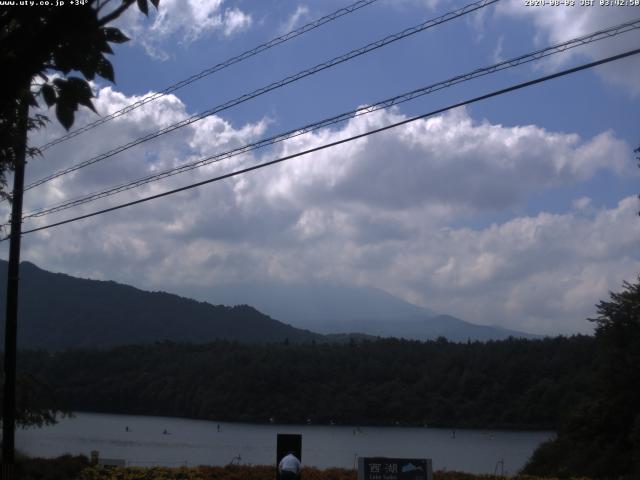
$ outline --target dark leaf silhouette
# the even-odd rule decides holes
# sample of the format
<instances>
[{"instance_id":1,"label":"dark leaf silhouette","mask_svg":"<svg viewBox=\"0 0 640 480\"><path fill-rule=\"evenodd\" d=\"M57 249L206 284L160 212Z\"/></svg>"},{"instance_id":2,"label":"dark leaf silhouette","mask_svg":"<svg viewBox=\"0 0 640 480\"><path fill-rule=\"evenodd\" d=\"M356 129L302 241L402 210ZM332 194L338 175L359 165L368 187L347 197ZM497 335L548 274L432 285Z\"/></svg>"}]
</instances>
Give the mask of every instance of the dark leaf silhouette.
<instances>
[{"instance_id":1,"label":"dark leaf silhouette","mask_svg":"<svg viewBox=\"0 0 640 480\"><path fill-rule=\"evenodd\" d=\"M113 67L110 61L105 58L101 58L98 63L97 69L97 73L104 78L112 82L116 81L115 80Z\"/></svg>"},{"instance_id":2,"label":"dark leaf silhouette","mask_svg":"<svg viewBox=\"0 0 640 480\"><path fill-rule=\"evenodd\" d=\"M74 122L74 115L76 108L73 108L72 104L68 101L63 101L63 97L61 96L57 104L56 109L56 116L59 121L65 129L69 130Z\"/></svg>"},{"instance_id":3,"label":"dark leaf silhouette","mask_svg":"<svg viewBox=\"0 0 640 480\"><path fill-rule=\"evenodd\" d=\"M118 29L113 27L103 27L104 37L107 42L115 43L119 44L124 43L130 40L129 38Z\"/></svg>"},{"instance_id":4,"label":"dark leaf silhouette","mask_svg":"<svg viewBox=\"0 0 640 480\"><path fill-rule=\"evenodd\" d=\"M46 104L50 107L55 104L56 100L56 96L55 89L49 84L45 84L42 88L42 94Z\"/></svg>"},{"instance_id":5,"label":"dark leaf silhouette","mask_svg":"<svg viewBox=\"0 0 640 480\"><path fill-rule=\"evenodd\" d=\"M56 106L56 117L67 130L72 127L79 104L95 111L91 100L92 96L87 80L92 80L98 75L110 81L115 77L113 67L104 55L114 53L109 43L121 44L129 39L118 29L108 25L134 4L134 0L125 0L106 14L101 7L102 2L90 0L81 8L55 8L43 5L30 8L12 8L0 9L1 40L0 45L0 63L3 71L12 72L3 79L3 94L0 100L0 197L6 198L6 172L13 169L26 135L24 119L20 119L21 105L27 104L31 107L38 107L38 101L29 90L35 79L42 79L41 98L48 107ZM54 72L63 76L56 80L64 80L73 72L80 72L84 78L62 82L49 80L47 72ZM36 129L43 125L42 121L30 119L26 121L27 129ZM146 1L137 6L147 14L148 5ZM27 145L27 154L36 154L38 150ZM158 7L159 2L154 0L153 5Z\"/></svg>"},{"instance_id":6,"label":"dark leaf silhouette","mask_svg":"<svg viewBox=\"0 0 640 480\"><path fill-rule=\"evenodd\" d=\"M137 0L137 4L140 11L146 15L148 15L148 7L147 0Z\"/></svg>"},{"instance_id":7,"label":"dark leaf silhouette","mask_svg":"<svg viewBox=\"0 0 640 480\"><path fill-rule=\"evenodd\" d=\"M90 99L93 98L93 94L89 85L85 80L76 77L68 78L66 88L68 96L75 99L77 103L85 106L96 112L96 111Z\"/></svg>"}]
</instances>

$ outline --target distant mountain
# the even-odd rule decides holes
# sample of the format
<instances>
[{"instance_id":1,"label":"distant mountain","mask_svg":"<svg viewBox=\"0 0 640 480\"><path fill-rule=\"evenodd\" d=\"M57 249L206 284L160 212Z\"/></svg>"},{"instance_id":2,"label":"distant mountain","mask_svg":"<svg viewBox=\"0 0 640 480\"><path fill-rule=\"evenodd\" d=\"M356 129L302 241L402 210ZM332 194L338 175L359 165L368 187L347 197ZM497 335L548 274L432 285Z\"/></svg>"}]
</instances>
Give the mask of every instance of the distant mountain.
<instances>
[{"instance_id":1,"label":"distant mountain","mask_svg":"<svg viewBox=\"0 0 640 480\"><path fill-rule=\"evenodd\" d=\"M417 306L375 288L315 283L303 284L245 283L216 287L212 289L190 290L189 296L225 304L249 304L271 316L292 325L325 334L338 333L357 333L385 337L397 337L421 340L434 339L441 336L453 341L481 340L480 341L505 339L511 336L519 338L542 338L535 335L494 326L479 325L445 314L439 314L430 309Z\"/></svg>"},{"instance_id":2,"label":"distant mountain","mask_svg":"<svg viewBox=\"0 0 640 480\"><path fill-rule=\"evenodd\" d=\"M19 347L58 350L70 347L102 348L128 344L146 344L164 340L199 343L220 339L249 343L298 342L341 342L373 336L428 340L442 336L452 341L505 339L510 336L528 338L535 336L502 328L478 325L410 304L380 290L369 288L312 284L282 285L241 285L216 288L196 296L213 299L216 305L164 292L149 292L111 281L88 280L43 270L28 261L21 264L20 317L18 332ZM0 307L4 312L7 262L0 260ZM3 341L4 328L0 328L0 341Z\"/></svg>"},{"instance_id":3,"label":"distant mountain","mask_svg":"<svg viewBox=\"0 0 640 480\"><path fill-rule=\"evenodd\" d=\"M437 314L429 309L411 304L381 290L369 287L361 287L320 283L248 283L223 285L196 291L190 290L190 296L195 293L198 298L231 305L247 303L272 316L298 325L315 324L326 322L340 323L347 319L366 319L370 321L387 320L391 318L423 315L432 316Z\"/></svg>"},{"instance_id":4,"label":"distant mountain","mask_svg":"<svg viewBox=\"0 0 640 480\"><path fill-rule=\"evenodd\" d=\"M20 283L18 342L20 348L38 348L57 350L73 347L81 348L106 347L127 344L145 344L167 340L198 343L221 339L244 342L281 342L287 339L292 342L323 341L323 336L306 330L298 329L273 319L246 305L230 307L205 303L163 292L149 292L113 282L82 279L63 274L47 272L28 262L22 262ZM4 313L6 289L7 261L0 261L0 304ZM0 338L4 338L4 328L0 328Z\"/></svg>"},{"instance_id":5,"label":"distant mountain","mask_svg":"<svg viewBox=\"0 0 640 480\"><path fill-rule=\"evenodd\" d=\"M363 332L369 335L384 337L395 337L408 339L423 340L435 339L439 337L444 337L451 341L462 342L469 340L475 341L502 340L510 337L534 339L543 337L518 331L506 329L499 327L474 324L449 315L445 315L398 317L391 319L374 321L362 320L346 320L340 323L336 322L328 322L324 324L309 324L307 328L322 333L331 333Z\"/></svg>"}]
</instances>

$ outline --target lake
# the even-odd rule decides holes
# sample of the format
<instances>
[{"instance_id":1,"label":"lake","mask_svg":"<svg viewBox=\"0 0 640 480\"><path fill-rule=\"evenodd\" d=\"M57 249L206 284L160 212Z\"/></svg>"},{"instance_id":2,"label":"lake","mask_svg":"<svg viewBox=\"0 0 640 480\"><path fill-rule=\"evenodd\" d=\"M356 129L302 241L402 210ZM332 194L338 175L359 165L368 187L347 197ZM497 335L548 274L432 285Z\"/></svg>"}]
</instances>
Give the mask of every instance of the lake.
<instances>
[{"instance_id":1,"label":"lake","mask_svg":"<svg viewBox=\"0 0 640 480\"><path fill-rule=\"evenodd\" d=\"M302 464L321 468L332 467L354 468L357 456L376 456L432 458L434 470L456 470L474 473L515 472L523 466L538 444L554 436L552 432L497 431L459 430L428 428L303 425L263 425L206 421L177 418L81 413L77 413L74 418L63 418L57 425L16 431L16 445L19 450L32 455L51 457L68 453L89 455L92 450L99 451L101 457L123 459L130 465L146 466L211 465L226 465L233 461L244 465L275 464L276 433L302 433Z\"/></svg>"}]
</instances>

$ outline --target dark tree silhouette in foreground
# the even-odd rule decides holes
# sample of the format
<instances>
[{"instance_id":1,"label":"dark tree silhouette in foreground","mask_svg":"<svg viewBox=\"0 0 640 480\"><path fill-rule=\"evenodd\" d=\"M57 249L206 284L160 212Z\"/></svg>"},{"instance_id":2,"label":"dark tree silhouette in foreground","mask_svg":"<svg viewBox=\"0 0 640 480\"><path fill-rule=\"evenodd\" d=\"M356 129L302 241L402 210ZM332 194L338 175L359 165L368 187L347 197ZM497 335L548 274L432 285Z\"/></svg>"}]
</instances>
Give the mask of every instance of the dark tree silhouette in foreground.
<instances>
[{"instance_id":1,"label":"dark tree silhouette in foreground","mask_svg":"<svg viewBox=\"0 0 640 480\"><path fill-rule=\"evenodd\" d=\"M526 473L542 475L555 475L563 477L583 475L596 478L640 478L640 371L640 277L635 285L625 282L622 292L610 294L610 301L601 301L597 306L598 317L591 319L595 324L596 347L594 353L597 357L594 394L585 400L565 422L556 439L542 445L535 453L525 469Z\"/></svg>"},{"instance_id":2,"label":"dark tree silhouette in foreground","mask_svg":"<svg viewBox=\"0 0 640 480\"><path fill-rule=\"evenodd\" d=\"M125 43L128 39L119 29L107 26L135 3L144 14L148 13L148 0L123 0L117 5L111 0L89 0L86 4L60 7L20 6L0 6L0 63L2 74L0 78L0 195L6 197L6 173L14 169L21 143L25 142L24 120L20 116L26 106L37 107L40 99L48 106L54 106L57 119L67 130L73 125L75 113L80 105L94 109L91 100L93 96L87 80L93 80L97 75L114 82L114 68L106 56L113 53L110 44ZM30 130L44 126L48 118L40 113L28 118L26 128ZM27 148L27 156L32 156L38 151L33 148ZM159 0L149 0L154 6L158 6ZM56 73L58 78L50 79Z\"/></svg>"},{"instance_id":3,"label":"dark tree silhouette in foreground","mask_svg":"<svg viewBox=\"0 0 640 480\"><path fill-rule=\"evenodd\" d=\"M81 104L95 111L91 99L93 95L88 82L98 76L114 82L113 66L105 55L113 53L110 43L122 43L128 40L121 31L108 25L135 3L144 14L148 14L148 0L87 0L83 5L49 6L22 5L4 6L0 10L0 63L2 75L0 79L0 196L6 198L6 173L13 170L13 193L10 198L12 205L5 327L4 372L2 421L3 439L2 446L3 476L11 476L14 459L14 435L16 416L20 409L17 404L16 387L16 347L22 200L26 160L39 152L28 144L28 131L44 126L48 118L42 114L29 115L29 107L38 107L40 97L49 108L55 106L56 117L67 130L73 125L75 113ZM32 422L47 421L47 413L41 413L32 418ZM157 8L159 0L149 0Z\"/></svg>"}]
</instances>

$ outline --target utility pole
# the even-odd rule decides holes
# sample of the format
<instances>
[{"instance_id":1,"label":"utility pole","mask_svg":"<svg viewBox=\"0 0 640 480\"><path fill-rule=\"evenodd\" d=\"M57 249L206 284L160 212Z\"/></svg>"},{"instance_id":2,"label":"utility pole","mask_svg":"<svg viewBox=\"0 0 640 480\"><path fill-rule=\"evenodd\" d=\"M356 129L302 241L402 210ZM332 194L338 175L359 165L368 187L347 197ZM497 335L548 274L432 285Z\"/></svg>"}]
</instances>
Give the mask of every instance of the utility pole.
<instances>
[{"instance_id":1,"label":"utility pole","mask_svg":"<svg viewBox=\"0 0 640 480\"><path fill-rule=\"evenodd\" d=\"M2 426L2 478L12 479L15 459L16 384L17 323L20 256L22 210L27 139L28 103L24 95L18 106L18 121L16 128L20 136L20 141L16 146L15 157L10 239L8 271L6 305L5 330L3 409Z\"/></svg>"}]
</instances>

